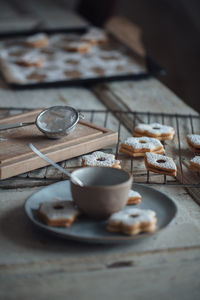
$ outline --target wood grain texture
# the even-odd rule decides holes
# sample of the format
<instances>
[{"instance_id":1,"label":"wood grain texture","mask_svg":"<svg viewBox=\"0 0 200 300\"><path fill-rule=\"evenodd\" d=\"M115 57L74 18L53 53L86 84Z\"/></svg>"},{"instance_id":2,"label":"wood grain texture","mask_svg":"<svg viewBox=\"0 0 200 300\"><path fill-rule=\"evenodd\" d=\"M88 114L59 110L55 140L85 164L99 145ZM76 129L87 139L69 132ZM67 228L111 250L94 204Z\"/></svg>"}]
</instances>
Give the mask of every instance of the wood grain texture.
<instances>
[{"instance_id":1,"label":"wood grain texture","mask_svg":"<svg viewBox=\"0 0 200 300\"><path fill-rule=\"evenodd\" d=\"M31 142L42 152L55 162L61 161L84 154L88 153L95 150L100 149L106 146L116 144L118 140L118 135L117 133L102 127L80 120L73 132L69 135L60 139L53 140L46 137L38 129L35 125L32 125L19 128L6 130L1 132L1 137L2 139L0 151L0 178L4 179L48 165L49 164L34 154L28 145ZM23 114L0 120L0 124L7 124L21 122L34 121L39 111L33 111L31 112L27 112Z\"/></svg>"}]
</instances>

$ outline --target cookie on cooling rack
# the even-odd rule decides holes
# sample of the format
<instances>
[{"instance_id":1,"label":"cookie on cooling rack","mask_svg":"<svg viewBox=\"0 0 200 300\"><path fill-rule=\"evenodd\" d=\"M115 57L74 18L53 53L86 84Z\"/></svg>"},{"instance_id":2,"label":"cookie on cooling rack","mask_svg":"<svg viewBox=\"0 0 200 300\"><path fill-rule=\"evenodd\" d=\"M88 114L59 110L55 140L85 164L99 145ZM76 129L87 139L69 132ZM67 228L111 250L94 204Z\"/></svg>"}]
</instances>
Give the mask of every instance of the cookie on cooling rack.
<instances>
[{"instance_id":1,"label":"cookie on cooling rack","mask_svg":"<svg viewBox=\"0 0 200 300\"><path fill-rule=\"evenodd\" d=\"M57 200L55 198L55 201L49 202L44 202L40 204L38 212L40 217L43 222L50 226L69 227L74 223L80 213L80 211L75 207L74 206L72 201L68 200L63 201Z\"/></svg>"},{"instance_id":2,"label":"cookie on cooling rack","mask_svg":"<svg viewBox=\"0 0 200 300\"><path fill-rule=\"evenodd\" d=\"M161 142L157 139L149 137L144 137L131 137L127 138L124 142L120 144L120 147L119 152L127 154L133 157L144 157L146 152L151 152L160 154L164 154L165 152L164 148Z\"/></svg>"},{"instance_id":3,"label":"cookie on cooling rack","mask_svg":"<svg viewBox=\"0 0 200 300\"><path fill-rule=\"evenodd\" d=\"M142 232L154 232L156 229L156 224L157 220L156 217L156 213L152 210L147 210L135 208L131 208L115 213L109 217L107 225L107 230L110 232L118 232L123 233L129 235L135 235Z\"/></svg>"},{"instance_id":4,"label":"cookie on cooling rack","mask_svg":"<svg viewBox=\"0 0 200 300\"><path fill-rule=\"evenodd\" d=\"M141 199L142 197L137 191L131 190L130 189L128 196L128 200L127 205L134 205L139 204L141 203Z\"/></svg>"},{"instance_id":5,"label":"cookie on cooling rack","mask_svg":"<svg viewBox=\"0 0 200 300\"><path fill-rule=\"evenodd\" d=\"M190 149L195 153L200 153L200 135L196 134L188 134L186 140L187 138L187 142Z\"/></svg>"},{"instance_id":6,"label":"cookie on cooling rack","mask_svg":"<svg viewBox=\"0 0 200 300\"><path fill-rule=\"evenodd\" d=\"M155 173L168 175L171 176L176 176L177 172L177 168L172 158L166 156L153 153L146 152L144 160L145 164L147 170Z\"/></svg>"},{"instance_id":7,"label":"cookie on cooling rack","mask_svg":"<svg viewBox=\"0 0 200 300\"><path fill-rule=\"evenodd\" d=\"M174 136L175 132L173 127L165 125L159 124L161 123L155 123L147 124L139 123L134 129L133 136L138 137L146 136L148 137L152 137L158 139L162 141L167 140L172 140Z\"/></svg>"},{"instance_id":8,"label":"cookie on cooling rack","mask_svg":"<svg viewBox=\"0 0 200 300\"><path fill-rule=\"evenodd\" d=\"M190 160L189 163L189 169L194 170L192 171L200 172L200 156L196 156Z\"/></svg>"},{"instance_id":9,"label":"cookie on cooling rack","mask_svg":"<svg viewBox=\"0 0 200 300\"><path fill-rule=\"evenodd\" d=\"M42 48L47 46L49 42L48 36L44 33L39 33L28 37L24 42L24 45L29 47L32 48Z\"/></svg>"},{"instance_id":10,"label":"cookie on cooling rack","mask_svg":"<svg viewBox=\"0 0 200 300\"><path fill-rule=\"evenodd\" d=\"M96 151L91 154L87 155L85 155L82 157L82 161L81 163L83 167L93 166L108 167L116 168L121 169L120 162L120 161L115 159L115 155L114 154L110 154L99 151Z\"/></svg>"}]
</instances>

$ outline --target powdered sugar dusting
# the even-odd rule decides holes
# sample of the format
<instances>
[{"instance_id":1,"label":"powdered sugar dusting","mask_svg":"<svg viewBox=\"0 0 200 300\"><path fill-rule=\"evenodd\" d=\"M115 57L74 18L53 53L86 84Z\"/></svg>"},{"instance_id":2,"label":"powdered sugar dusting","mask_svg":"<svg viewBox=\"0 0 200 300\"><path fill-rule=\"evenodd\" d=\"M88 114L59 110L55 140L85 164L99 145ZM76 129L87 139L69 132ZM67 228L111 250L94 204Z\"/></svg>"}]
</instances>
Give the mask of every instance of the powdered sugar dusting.
<instances>
[{"instance_id":1,"label":"powdered sugar dusting","mask_svg":"<svg viewBox=\"0 0 200 300\"><path fill-rule=\"evenodd\" d=\"M65 219L69 219L69 220L75 217L79 211L78 209L74 207L72 201L56 201L52 202L43 202L40 206L39 211L45 215L51 220ZM54 207L59 207L57 206L62 207L61 209L57 209Z\"/></svg>"},{"instance_id":2,"label":"powdered sugar dusting","mask_svg":"<svg viewBox=\"0 0 200 300\"><path fill-rule=\"evenodd\" d=\"M137 197L141 198L141 196L137 191L131 190L130 190L128 195L129 199L131 197L136 197L139 198Z\"/></svg>"},{"instance_id":3,"label":"powdered sugar dusting","mask_svg":"<svg viewBox=\"0 0 200 300\"><path fill-rule=\"evenodd\" d=\"M174 131L173 127L165 125L159 124L161 123L155 123L147 124L139 123L135 128L136 131L141 132L147 132L158 135L173 134L174 132Z\"/></svg>"},{"instance_id":4,"label":"powdered sugar dusting","mask_svg":"<svg viewBox=\"0 0 200 300\"><path fill-rule=\"evenodd\" d=\"M190 142L197 146L200 146L200 135L194 134L190 134L188 136L187 134L187 138L191 141Z\"/></svg>"},{"instance_id":5,"label":"powdered sugar dusting","mask_svg":"<svg viewBox=\"0 0 200 300\"><path fill-rule=\"evenodd\" d=\"M174 170L176 170L176 166L172 158L158 154L146 152L145 156L146 154L147 163L159 168ZM163 162L158 162L160 161L165 161Z\"/></svg>"},{"instance_id":6,"label":"powdered sugar dusting","mask_svg":"<svg viewBox=\"0 0 200 300\"><path fill-rule=\"evenodd\" d=\"M115 160L115 156L112 154L105 153L100 151L96 151L91 154L83 156L82 159L84 160L84 164L88 166L96 166L111 167L115 164L118 163L119 165L120 161L119 160Z\"/></svg>"},{"instance_id":7,"label":"powdered sugar dusting","mask_svg":"<svg viewBox=\"0 0 200 300\"><path fill-rule=\"evenodd\" d=\"M121 222L126 225L130 225L129 226L133 225L137 225L144 222L154 222L154 220L156 213L152 210L144 210L136 208L131 208L113 214L108 220L111 224Z\"/></svg>"},{"instance_id":8,"label":"powdered sugar dusting","mask_svg":"<svg viewBox=\"0 0 200 300\"><path fill-rule=\"evenodd\" d=\"M123 143L136 149L148 149L152 150L159 147L159 148L164 146L162 144L158 139L147 137L128 137Z\"/></svg>"},{"instance_id":9,"label":"powdered sugar dusting","mask_svg":"<svg viewBox=\"0 0 200 300\"><path fill-rule=\"evenodd\" d=\"M200 167L200 156L195 156L194 158L189 161L196 164L198 164Z\"/></svg>"}]
</instances>

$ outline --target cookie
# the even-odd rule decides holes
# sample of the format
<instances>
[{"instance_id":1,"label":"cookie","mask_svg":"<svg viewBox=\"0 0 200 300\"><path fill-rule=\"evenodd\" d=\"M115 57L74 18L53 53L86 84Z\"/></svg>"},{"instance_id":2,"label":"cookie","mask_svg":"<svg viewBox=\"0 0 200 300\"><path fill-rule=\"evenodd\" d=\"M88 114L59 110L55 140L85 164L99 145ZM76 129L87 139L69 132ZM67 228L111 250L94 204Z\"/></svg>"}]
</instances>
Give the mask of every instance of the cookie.
<instances>
[{"instance_id":1,"label":"cookie","mask_svg":"<svg viewBox=\"0 0 200 300\"><path fill-rule=\"evenodd\" d=\"M156 138L162 141L167 140L172 140L174 136L175 132L173 127L156 123L146 124L140 123L142 124L138 124L134 129L133 136L138 137L144 136Z\"/></svg>"},{"instance_id":2,"label":"cookie","mask_svg":"<svg viewBox=\"0 0 200 300\"><path fill-rule=\"evenodd\" d=\"M89 51L91 47L91 45L87 43L78 41L73 42L67 43L68 44L64 47L65 49L66 50L71 52L75 52L84 53Z\"/></svg>"},{"instance_id":3,"label":"cookie","mask_svg":"<svg viewBox=\"0 0 200 300\"><path fill-rule=\"evenodd\" d=\"M191 150L195 153L200 153L200 135L196 134L188 134L186 140L187 138L187 142Z\"/></svg>"},{"instance_id":4,"label":"cookie","mask_svg":"<svg viewBox=\"0 0 200 300\"><path fill-rule=\"evenodd\" d=\"M171 176L176 176L177 172L177 168L172 158L165 156L153 153L146 152L144 159L146 168L149 171L156 173L163 174Z\"/></svg>"},{"instance_id":5,"label":"cookie","mask_svg":"<svg viewBox=\"0 0 200 300\"><path fill-rule=\"evenodd\" d=\"M33 35L27 38L24 42L25 46L27 46L33 48L42 48L47 46L49 42L48 37L45 33L40 33Z\"/></svg>"},{"instance_id":6,"label":"cookie","mask_svg":"<svg viewBox=\"0 0 200 300\"><path fill-rule=\"evenodd\" d=\"M58 200L54 200L56 201L48 202L44 202L40 204L38 212L40 217L44 223L45 223L50 226L69 227L73 224L80 213L80 212L75 206L74 208L73 202L69 200L62 201Z\"/></svg>"},{"instance_id":7,"label":"cookie","mask_svg":"<svg viewBox=\"0 0 200 300\"><path fill-rule=\"evenodd\" d=\"M91 28L88 32L82 35L81 39L82 41L87 42L93 45L96 44L104 43L107 42L108 38L105 32L102 30L98 28Z\"/></svg>"},{"instance_id":8,"label":"cookie","mask_svg":"<svg viewBox=\"0 0 200 300\"><path fill-rule=\"evenodd\" d=\"M44 58L43 56L39 56L34 53L27 53L16 60L16 64L26 67L32 67L41 68L43 66L44 62Z\"/></svg>"},{"instance_id":9,"label":"cookie","mask_svg":"<svg viewBox=\"0 0 200 300\"><path fill-rule=\"evenodd\" d=\"M156 213L152 210L146 210L134 208L130 208L113 214L108 220L107 226L107 230L110 232L120 232L129 235L135 235L142 232L154 232L156 228L156 224L157 220L156 217Z\"/></svg>"},{"instance_id":10,"label":"cookie","mask_svg":"<svg viewBox=\"0 0 200 300\"><path fill-rule=\"evenodd\" d=\"M140 194L136 191L132 190L130 190L128 196L128 200L127 205L129 205L140 204L141 202L141 198L142 198Z\"/></svg>"},{"instance_id":11,"label":"cookie","mask_svg":"<svg viewBox=\"0 0 200 300\"><path fill-rule=\"evenodd\" d=\"M146 152L151 152L160 154L164 154L166 152L165 151L162 144L158 139L147 137L128 137L124 142L120 144L120 147L119 152L127 154L133 157L144 157Z\"/></svg>"},{"instance_id":12,"label":"cookie","mask_svg":"<svg viewBox=\"0 0 200 300\"><path fill-rule=\"evenodd\" d=\"M199 172L200 172L200 156L195 156L194 158L189 161L189 168L194 171Z\"/></svg>"},{"instance_id":13,"label":"cookie","mask_svg":"<svg viewBox=\"0 0 200 300\"><path fill-rule=\"evenodd\" d=\"M121 169L120 162L120 161L115 159L115 155L106 153L100 151L96 151L91 154L87 155L84 155L82 158L82 165L83 167L92 166L109 167Z\"/></svg>"}]
</instances>

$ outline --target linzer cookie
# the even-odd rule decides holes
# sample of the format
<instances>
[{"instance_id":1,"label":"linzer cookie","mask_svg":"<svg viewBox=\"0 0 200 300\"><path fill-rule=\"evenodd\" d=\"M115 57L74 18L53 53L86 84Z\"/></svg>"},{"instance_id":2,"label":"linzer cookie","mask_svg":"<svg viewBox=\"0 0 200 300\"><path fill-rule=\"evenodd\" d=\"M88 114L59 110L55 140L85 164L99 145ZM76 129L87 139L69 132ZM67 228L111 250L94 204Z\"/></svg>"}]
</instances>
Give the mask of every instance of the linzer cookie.
<instances>
[{"instance_id":1,"label":"linzer cookie","mask_svg":"<svg viewBox=\"0 0 200 300\"><path fill-rule=\"evenodd\" d=\"M75 206L74 208L73 202L68 200L64 201L54 200L56 201L49 202L45 202L40 204L39 211L38 210L39 215L43 222L50 226L69 227L72 225L80 213L80 212Z\"/></svg>"},{"instance_id":2,"label":"linzer cookie","mask_svg":"<svg viewBox=\"0 0 200 300\"><path fill-rule=\"evenodd\" d=\"M82 34L81 40L87 42L91 44L95 44L104 43L108 40L107 36L103 30L96 28L91 28L88 32L83 35Z\"/></svg>"},{"instance_id":3,"label":"linzer cookie","mask_svg":"<svg viewBox=\"0 0 200 300\"><path fill-rule=\"evenodd\" d=\"M195 156L194 158L189 161L189 168L194 171L199 172L200 172L200 156Z\"/></svg>"},{"instance_id":4,"label":"linzer cookie","mask_svg":"<svg viewBox=\"0 0 200 300\"><path fill-rule=\"evenodd\" d=\"M158 139L147 137L129 137L122 143L121 143L120 147L119 152L127 154L133 157L142 157L144 156L146 152L152 152L160 154L164 154L166 152L165 151L162 144Z\"/></svg>"},{"instance_id":5,"label":"linzer cookie","mask_svg":"<svg viewBox=\"0 0 200 300\"><path fill-rule=\"evenodd\" d=\"M92 46L88 43L78 41L74 41L74 42L67 43L66 47L65 45L65 50L72 52L77 52L84 53L89 51L91 47Z\"/></svg>"},{"instance_id":6,"label":"linzer cookie","mask_svg":"<svg viewBox=\"0 0 200 300\"><path fill-rule=\"evenodd\" d=\"M187 135L187 142L191 150L195 153L200 153L200 135L196 134L191 134Z\"/></svg>"},{"instance_id":7,"label":"linzer cookie","mask_svg":"<svg viewBox=\"0 0 200 300\"><path fill-rule=\"evenodd\" d=\"M173 127L165 125L159 124L160 123L143 124L141 123L136 126L133 133L133 136L138 137L145 136L152 137L158 139L162 141L167 140L172 140L174 136L175 132Z\"/></svg>"},{"instance_id":8,"label":"linzer cookie","mask_svg":"<svg viewBox=\"0 0 200 300\"><path fill-rule=\"evenodd\" d=\"M142 198L140 194L136 191L132 190L130 190L128 196L128 200L127 205L131 205L140 204L141 202L141 198Z\"/></svg>"},{"instance_id":9,"label":"linzer cookie","mask_svg":"<svg viewBox=\"0 0 200 300\"><path fill-rule=\"evenodd\" d=\"M145 161L145 165L147 170L156 173L163 174L171 176L176 176L177 170L176 166L172 158L165 156L153 153L146 152L144 160Z\"/></svg>"},{"instance_id":10,"label":"linzer cookie","mask_svg":"<svg viewBox=\"0 0 200 300\"><path fill-rule=\"evenodd\" d=\"M45 33L39 33L37 34L36 34L27 38L24 42L25 46L31 47L34 48L40 48L45 47L47 46L49 42L48 37Z\"/></svg>"},{"instance_id":11,"label":"linzer cookie","mask_svg":"<svg viewBox=\"0 0 200 300\"><path fill-rule=\"evenodd\" d=\"M144 210L135 208L131 208L113 214L108 220L107 226L107 230L110 232L120 232L129 235L135 235L142 232L154 232L156 228L156 224L157 220L156 217L156 213L152 210Z\"/></svg>"},{"instance_id":12,"label":"linzer cookie","mask_svg":"<svg viewBox=\"0 0 200 300\"><path fill-rule=\"evenodd\" d=\"M92 166L109 167L121 169L120 162L120 161L115 159L115 155L106 153L100 151L96 151L91 154L87 155L84 155L82 158L82 166L85 167Z\"/></svg>"},{"instance_id":13,"label":"linzer cookie","mask_svg":"<svg viewBox=\"0 0 200 300\"><path fill-rule=\"evenodd\" d=\"M32 67L41 68L43 66L44 62L45 61L43 56L36 55L35 53L29 52L31 53L27 53L16 59L16 63L19 65L26 67Z\"/></svg>"}]
</instances>

